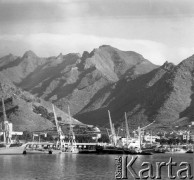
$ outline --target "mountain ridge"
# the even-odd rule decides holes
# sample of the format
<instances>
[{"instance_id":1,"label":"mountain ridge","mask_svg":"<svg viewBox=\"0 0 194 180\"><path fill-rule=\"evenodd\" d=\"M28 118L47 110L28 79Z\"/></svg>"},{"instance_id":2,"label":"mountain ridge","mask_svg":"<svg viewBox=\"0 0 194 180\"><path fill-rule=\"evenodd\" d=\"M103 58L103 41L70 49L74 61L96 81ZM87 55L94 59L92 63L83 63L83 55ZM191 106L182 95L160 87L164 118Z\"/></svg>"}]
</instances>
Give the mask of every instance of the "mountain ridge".
<instances>
[{"instance_id":1,"label":"mountain ridge","mask_svg":"<svg viewBox=\"0 0 194 180\"><path fill-rule=\"evenodd\" d=\"M75 114L82 110L83 106L86 106L97 91L107 85L115 82L122 78L123 75L128 71L129 74L141 74L151 70L157 67L147 60L143 58L143 56L137 53L130 51L122 51L108 45L104 45L89 52L84 51L81 57L78 53L70 53L66 55L59 54L57 57L43 58L39 58L34 52L30 51L25 52L19 63L14 67L9 68L0 67L3 69L3 73L17 86L38 96L43 98L48 101L52 101L62 109L68 105L73 109L72 113ZM86 98L81 98L82 95Z\"/></svg>"},{"instance_id":2,"label":"mountain ridge","mask_svg":"<svg viewBox=\"0 0 194 180\"><path fill-rule=\"evenodd\" d=\"M153 121L163 124L172 124L177 122L182 123L188 123L192 120L193 114L191 111L194 106L193 95L193 86L194 54L177 65L167 62L160 66L155 65L136 52L130 51L122 51L109 45L103 45L94 49L90 52L84 51L82 55L75 53L70 53L65 55L61 54L46 58L40 58L34 52L29 52L24 56L19 59L17 64L11 65L12 61L5 66L0 64L1 72L6 76L17 86L37 96L53 103L62 110L67 112L67 106L69 105L75 118L76 118L87 124L103 125L108 122L107 110L110 110L113 117L113 121L118 124L124 120L123 113L126 112L130 123L142 124L146 124ZM27 71L17 75L18 70ZM29 62L23 65L24 61Z\"/></svg>"}]
</instances>

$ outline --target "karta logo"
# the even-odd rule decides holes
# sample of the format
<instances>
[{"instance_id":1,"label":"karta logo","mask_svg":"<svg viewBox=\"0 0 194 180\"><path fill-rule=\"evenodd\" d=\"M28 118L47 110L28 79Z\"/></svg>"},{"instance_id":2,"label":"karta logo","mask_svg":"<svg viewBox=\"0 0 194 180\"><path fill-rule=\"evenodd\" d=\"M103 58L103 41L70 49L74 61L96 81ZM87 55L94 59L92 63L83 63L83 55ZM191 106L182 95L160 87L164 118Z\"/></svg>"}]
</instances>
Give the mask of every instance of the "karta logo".
<instances>
[{"instance_id":1,"label":"karta logo","mask_svg":"<svg viewBox=\"0 0 194 180\"><path fill-rule=\"evenodd\" d=\"M167 175L169 179L177 179L175 178L182 179L193 179L193 177L192 173L191 166L188 162L182 162L179 164L178 165L175 161L174 163L171 157L170 157L168 162L156 162L155 165L155 172L154 174L153 168L153 164L150 162L142 162L141 166L139 170L135 169L134 168L135 163L138 157L139 156L132 156L129 162L128 161L128 156L120 156L115 159L116 161L116 167L115 178L118 179L128 179L128 174L129 174L135 179L149 179L147 178L154 179L163 179L162 175L161 170L163 166L166 166L168 170L167 171ZM178 166L179 168L176 173L172 173L174 172L173 169L174 166Z\"/></svg>"}]
</instances>

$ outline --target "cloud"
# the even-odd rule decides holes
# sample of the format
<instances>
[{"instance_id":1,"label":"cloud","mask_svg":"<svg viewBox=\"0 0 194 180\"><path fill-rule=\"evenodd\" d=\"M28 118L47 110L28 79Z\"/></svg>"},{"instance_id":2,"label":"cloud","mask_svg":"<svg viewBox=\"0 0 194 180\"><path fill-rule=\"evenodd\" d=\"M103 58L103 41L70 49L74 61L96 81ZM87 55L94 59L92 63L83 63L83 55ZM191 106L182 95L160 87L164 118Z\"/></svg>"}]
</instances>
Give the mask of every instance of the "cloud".
<instances>
[{"instance_id":1,"label":"cloud","mask_svg":"<svg viewBox=\"0 0 194 180\"><path fill-rule=\"evenodd\" d=\"M172 18L189 17L194 16L194 1L190 0L180 1L181 0L176 0L176 4L173 0L164 0L160 1L152 0L124 0L120 1L116 0L54 0L56 1L48 0L0 0L0 22L26 22L30 21L31 23L35 21L38 22L48 21L46 22L55 21L63 21L70 18L74 17L78 18L83 17L89 17L112 18L121 18L119 17L128 18L155 18L153 19L162 18Z\"/></svg>"}]
</instances>

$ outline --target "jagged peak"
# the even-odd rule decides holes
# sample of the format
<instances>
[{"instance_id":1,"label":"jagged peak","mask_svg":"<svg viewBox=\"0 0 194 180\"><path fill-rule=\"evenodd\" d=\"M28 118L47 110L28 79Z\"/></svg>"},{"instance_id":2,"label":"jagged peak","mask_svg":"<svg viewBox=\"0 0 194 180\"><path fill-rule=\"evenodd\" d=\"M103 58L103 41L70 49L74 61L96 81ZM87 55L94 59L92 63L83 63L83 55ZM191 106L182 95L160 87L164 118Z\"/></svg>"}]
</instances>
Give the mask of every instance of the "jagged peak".
<instances>
[{"instance_id":1,"label":"jagged peak","mask_svg":"<svg viewBox=\"0 0 194 180\"><path fill-rule=\"evenodd\" d=\"M23 58L27 58L32 57L33 58L37 58L37 56L33 51L29 50L30 51L26 51L23 56Z\"/></svg>"},{"instance_id":2,"label":"jagged peak","mask_svg":"<svg viewBox=\"0 0 194 180\"><path fill-rule=\"evenodd\" d=\"M108 45L103 45L99 46L99 48L114 48L112 46Z\"/></svg>"},{"instance_id":3,"label":"jagged peak","mask_svg":"<svg viewBox=\"0 0 194 180\"><path fill-rule=\"evenodd\" d=\"M81 59L84 60L90 57L90 53L88 51L84 51L82 55Z\"/></svg>"},{"instance_id":4,"label":"jagged peak","mask_svg":"<svg viewBox=\"0 0 194 180\"><path fill-rule=\"evenodd\" d=\"M166 61L161 67L166 70L172 70L175 66L173 63Z\"/></svg>"},{"instance_id":5,"label":"jagged peak","mask_svg":"<svg viewBox=\"0 0 194 180\"><path fill-rule=\"evenodd\" d=\"M62 59L63 58L63 54L61 52L57 57L57 59Z\"/></svg>"},{"instance_id":6,"label":"jagged peak","mask_svg":"<svg viewBox=\"0 0 194 180\"><path fill-rule=\"evenodd\" d=\"M86 50L85 53L84 55L86 55L87 53L88 57L92 57L96 52L102 51L106 51L110 52L115 50L117 49L109 45L102 45L97 48L94 48L89 54Z\"/></svg>"},{"instance_id":7,"label":"jagged peak","mask_svg":"<svg viewBox=\"0 0 194 180\"><path fill-rule=\"evenodd\" d=\"M112 52L113 51L123 51L118 49L114 47L113 47L110 45L103 45L99 46L99 48L93 50L95 51L96 50L103 50Z\"/></svg>"}]
</instances>

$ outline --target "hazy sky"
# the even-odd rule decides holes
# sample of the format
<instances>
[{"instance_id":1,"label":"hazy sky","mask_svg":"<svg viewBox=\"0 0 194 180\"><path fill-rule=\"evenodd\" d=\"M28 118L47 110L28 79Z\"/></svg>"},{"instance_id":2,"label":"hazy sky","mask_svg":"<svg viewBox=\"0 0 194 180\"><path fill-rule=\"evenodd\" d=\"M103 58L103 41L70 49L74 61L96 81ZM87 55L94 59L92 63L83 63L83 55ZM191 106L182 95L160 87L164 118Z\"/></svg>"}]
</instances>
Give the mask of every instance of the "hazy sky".
<instances>
[{"instance_id":1,"label":"hazy sky","mask_svg":"<svg viewBox=\"0 0 194 180\"><path fill-rule=\"evenodd\" d=\"M108 44L122 50L126 50L135 51L141 54L146 58L156 64L161 64L167 61L173 62L176 64L182 60L194 54L194 0L54 0L0 0L0 57L10 53L17 55L22 56L25 51L30 50L34 51L37 55L46 57L49 56L56 56L61 52L64 54L71 52L77 52L81 53L85 50L89 51L103 44Z\"/></svg>"}]
</instances>

